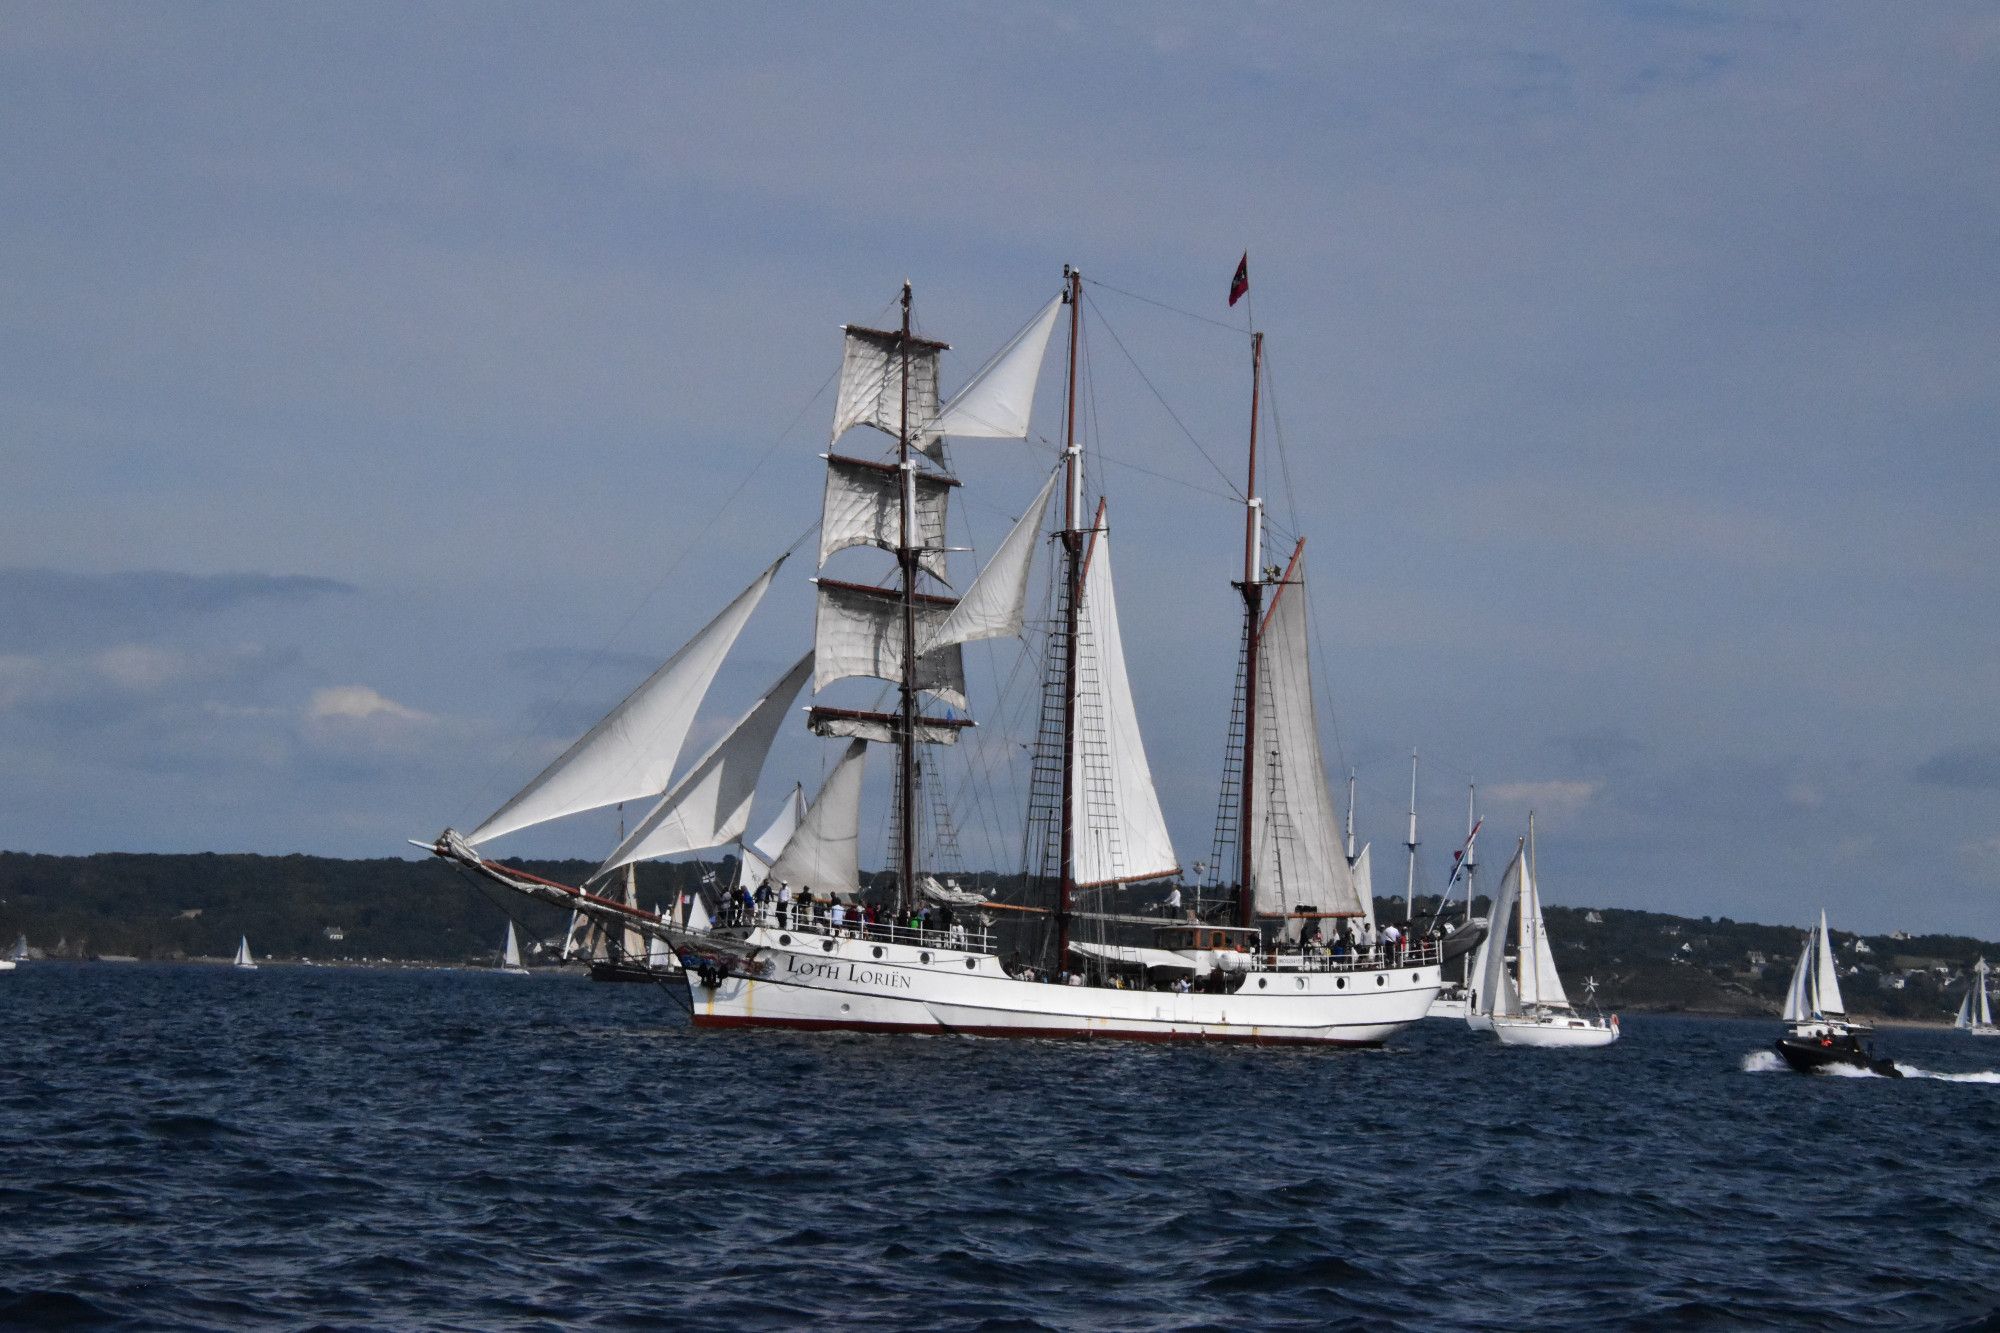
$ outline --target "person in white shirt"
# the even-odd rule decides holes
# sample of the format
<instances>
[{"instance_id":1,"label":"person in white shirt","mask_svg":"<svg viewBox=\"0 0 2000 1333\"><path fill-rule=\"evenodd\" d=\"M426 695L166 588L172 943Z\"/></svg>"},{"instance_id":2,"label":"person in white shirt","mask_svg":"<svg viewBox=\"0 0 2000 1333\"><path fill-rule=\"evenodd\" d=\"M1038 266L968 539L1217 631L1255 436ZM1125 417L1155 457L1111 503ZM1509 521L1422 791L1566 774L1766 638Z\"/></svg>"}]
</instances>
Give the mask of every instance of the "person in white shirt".
<instances>
[{"instance_id":1,"label":"person in white shirt","mask_svg":"<svg viewBox=\"0 0 2000 1333\"><path fill-rule=\"evenodd\" d=\"M830 922L833 933L837 935L841 933L845 922L846 910L845 904L836 899L832 905L830 913Z\"/></svg>"}]
</instances>

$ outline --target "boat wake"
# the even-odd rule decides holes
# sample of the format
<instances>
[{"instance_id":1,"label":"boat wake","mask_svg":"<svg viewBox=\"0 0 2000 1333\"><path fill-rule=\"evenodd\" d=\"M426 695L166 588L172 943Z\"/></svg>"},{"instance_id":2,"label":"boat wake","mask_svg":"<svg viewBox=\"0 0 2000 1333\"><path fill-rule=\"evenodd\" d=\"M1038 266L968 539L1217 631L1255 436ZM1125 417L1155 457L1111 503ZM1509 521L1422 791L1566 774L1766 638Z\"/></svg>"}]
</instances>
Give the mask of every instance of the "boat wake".
<instances>
[{"instance_id":1,"label":"boat wake","mask_svg":"<svg viewBox=\"0 0 2000 1333\"><path fill-rule=\"evenodd\" d=\"M1903 1077L1970 1084L2000 1084L2000 1071L1988 1070L1959 1073L1946 1073L1927 1070L1897 1061L1895 1067ZM1776 1053L1768 1050L1756 1050L1744 1054L1741 1063L1742 1071L1751 1073L1789 1072L1787 1065ZM1833 1077L1870 1079L1886 1077L1873 1071L1852 1066L1831 1064L1814 1071L1819 1074Z\"/></svg>"},{"instance_id":2,"label":"boat wake","mask_svg":"<svg viewBox=\"0 0 2000 1333\"><path fill-rule=\"evenodd\" d=\"M2000 1071L1988 1070L1959 1073L1944 1073L1925 1070L1917 1067L1897 1062L1895 1067L1907 1078L1919 1078L1960 1083L1983 1084L2000 1084Z\"/></svg>"}]
</instances>

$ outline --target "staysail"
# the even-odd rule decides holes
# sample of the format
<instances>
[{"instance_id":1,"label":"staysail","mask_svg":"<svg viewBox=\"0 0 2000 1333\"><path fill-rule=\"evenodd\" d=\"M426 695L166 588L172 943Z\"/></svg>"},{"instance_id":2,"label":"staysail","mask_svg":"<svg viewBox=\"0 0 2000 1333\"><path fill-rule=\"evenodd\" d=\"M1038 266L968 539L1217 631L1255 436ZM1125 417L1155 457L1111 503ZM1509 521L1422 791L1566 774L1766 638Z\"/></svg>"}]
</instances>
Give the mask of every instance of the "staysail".
<instances>
[{"instance_id":1,"label":"staysail","mask_svg":"<svg viewBox=\"0 0 2000 1333\"><path fill-rule=\"evenodd\" d=\"M656 796L665 791L683 741L714 675L785 558L781 556L699 633L586 734L466 838L471 845L556 818L625 801Z\"/></svg>"},{"instance_id":2,"label":"staysail","mask_svg":"<svg viewBox=\"0 0 2000 1333\"><path fill-rule=\"evenodd\" d=\"M1370 844L1364 844L1352 864L1352 872L1357 896L1363 909L1364 918L1371 927L1375 925L1374 903L1372 889L1372 867L1370 853Z\"/></svg>"},{"instance_id":3,"label":"staysail","mask_svg":"<svg viewBox=\"0 0 2000 1333\"><path fill-rule=\"evenodd\" d=\"M770 877L802 891L809 888L816 894L831 892L853 895L859 893L858 846L860 799L867 742L854 739L843 754L770 871Z\"/></svg>"},{"instance_id":4,"label":"staysail","mask_svg":"<svg viewBox=\"0 0 2000 1333\"><path fill-rule=\"evenodd\" d=\"M1112 581L1109 534L1102 503L1084 555L1085 569L1079 606L1075 680L1076 743L1071 766L1071 818L1074 831L1073 879L1079 887L1156 878L1176 874L1179 868L1152 779L1128 677Z\"/></svg>"},{"instance_id":5,"label":"staysail","mask_svg":"<svg viewBox=\"0 0 2000 1333\"><path fill-rule=\"evenodd\" d=\"M1782 1017L1785 1022L1803 1022L1809 1020L1813 1011L1811 988L1817 936L1815 931L1810 931L1795 967L1788 989Z\"/></svg>"},{"instance_id":6,"label":"staysail","mask_svg":"<svg viewBox=\"0 0 2000 1333\"><path fill-rule=\"evenodd\" d=\"M1477 997L1478 1013L1506 1016L1514 1012L1515 989L1507 975L1505 941L1505 932L1520 893L1526 853L1520 848L1510 863L1496 892L1491 909L1489 931L1482 948Z\"/></svg>"},{"instance_id":7,"label":"staysail","mask_svg":"<svg viewBox=\"0 0 2000 1333\"><path fill-rule=\"evenodd\" d=\"M1036 386L1046 347L1063 302L1057 295L948 401L924 433L983 438L1023 438L1027 433Z\"/></svg>"},{"instance_id":8,"label":"staysail","mask_svg":"<svg viewBox=\"0 0 2000 1333\"><path fill-rule=\"evenodd\" d=\"M1261 915L1285 916L1302 910L1366 916L1345 856L1336 805L1324 768L1309 659L1309 637L1301 542L1259 630L1256 749L1246 781L1256 784L1251 816L1253 908Z\"/></svg>"},{"instance_id":9,"label":"staysail","mask_svg":"<svg viewBox=\"0 0 2000 1333\"><path fill-rule=\"evenodd\" d=\"M617 868L637 861L720 846L739 837L746 828L756 784L781 723L812 670L812 655L808 653L762 696L728 732L671 789L591 877L594 882Z\"/></svg>"}]
</instances>

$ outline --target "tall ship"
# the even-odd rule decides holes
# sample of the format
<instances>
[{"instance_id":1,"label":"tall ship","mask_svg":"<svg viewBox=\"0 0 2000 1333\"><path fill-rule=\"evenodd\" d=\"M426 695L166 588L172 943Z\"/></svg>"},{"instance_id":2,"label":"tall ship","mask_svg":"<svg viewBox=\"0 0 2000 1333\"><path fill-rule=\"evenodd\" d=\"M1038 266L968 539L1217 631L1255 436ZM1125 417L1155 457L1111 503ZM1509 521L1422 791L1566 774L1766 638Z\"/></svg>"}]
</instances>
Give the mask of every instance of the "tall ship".
<instances>
[{"instance_id":1,"label":"tall ship","mask_svg":"<svg viewBox=\"0 0 2000 1333\"><path fill-rule=\"evenodd\" d=\"M1241 574L1242 627L1216 838L1207 881L1182 905L1181 873L1148 763L1114 589L1108 501L1087 502L1078 383L1083 277L1066 266L1062 290L949 400L939 393L940 342L913 332L907 283L896 328L845 327L831 448L825 456L812 645L709 749L675 771L702 698L791 552L779 556L653 675L478 827L417 844L485 882L569 910L612 937L664 942L683 966L670 984L700 1028L768 1027L997 1036L1377 1045L1423 1018L1440 989L1442 964L1463 941L1434 938L1356 952L1330 943L1342 923L1368 916L1327 780L1309 654L1304 538L1270 562L1256 468L1264 341L1251 334L1252 387ZM938 763L973 725L962 652L968 642L1027 636L1041 664L1020 876L988 894L960 888L935 863L949 824L930 813ZM962 481L950 472L947 439L1026 439L1042 363L1059 321L1068 326L1059 457L962 595L947 584L948 514ZM549 820L647 798L655 803L582 886L558 884L493 859L487 843ZM838 753L818 793L777 832L743 843L767 754L809 682L805 725ZM613 887L633 862L743 845L742 879L719 900L648 912ZM858 862L864 770L873 751L889 763L888 884L865 894ZM877 682L876 709L832 705L824 692L849 679ZM894 566L870 582L846 573L859 547L889 553ZM1038 617L1028 615L1032 568L1044 545L1054 561ZM1138 911L1122 888L1171 883L1156 911Z\"/></svg>"}]
</instances>

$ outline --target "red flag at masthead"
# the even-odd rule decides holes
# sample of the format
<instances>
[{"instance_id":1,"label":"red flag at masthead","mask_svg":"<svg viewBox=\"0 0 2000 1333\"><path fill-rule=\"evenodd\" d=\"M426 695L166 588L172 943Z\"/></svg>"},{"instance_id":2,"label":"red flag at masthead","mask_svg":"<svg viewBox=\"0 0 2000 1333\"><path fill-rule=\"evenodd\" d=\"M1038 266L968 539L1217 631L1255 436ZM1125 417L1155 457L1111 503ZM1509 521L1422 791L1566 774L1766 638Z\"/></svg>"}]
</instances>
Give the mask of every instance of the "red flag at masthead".
<instances>
[{"instance_id":1,"label":"red flag at masthead","mask_svg":"<svg viewBox=\"0 0 2000 1333\"><path fill-rule=\"evenodd\" d=\"M1231 282L1228 300L1228 304L1233 307L1241 297L1248 292L1247 250L1240 260Z\"/></svg>"}]
</instances>

